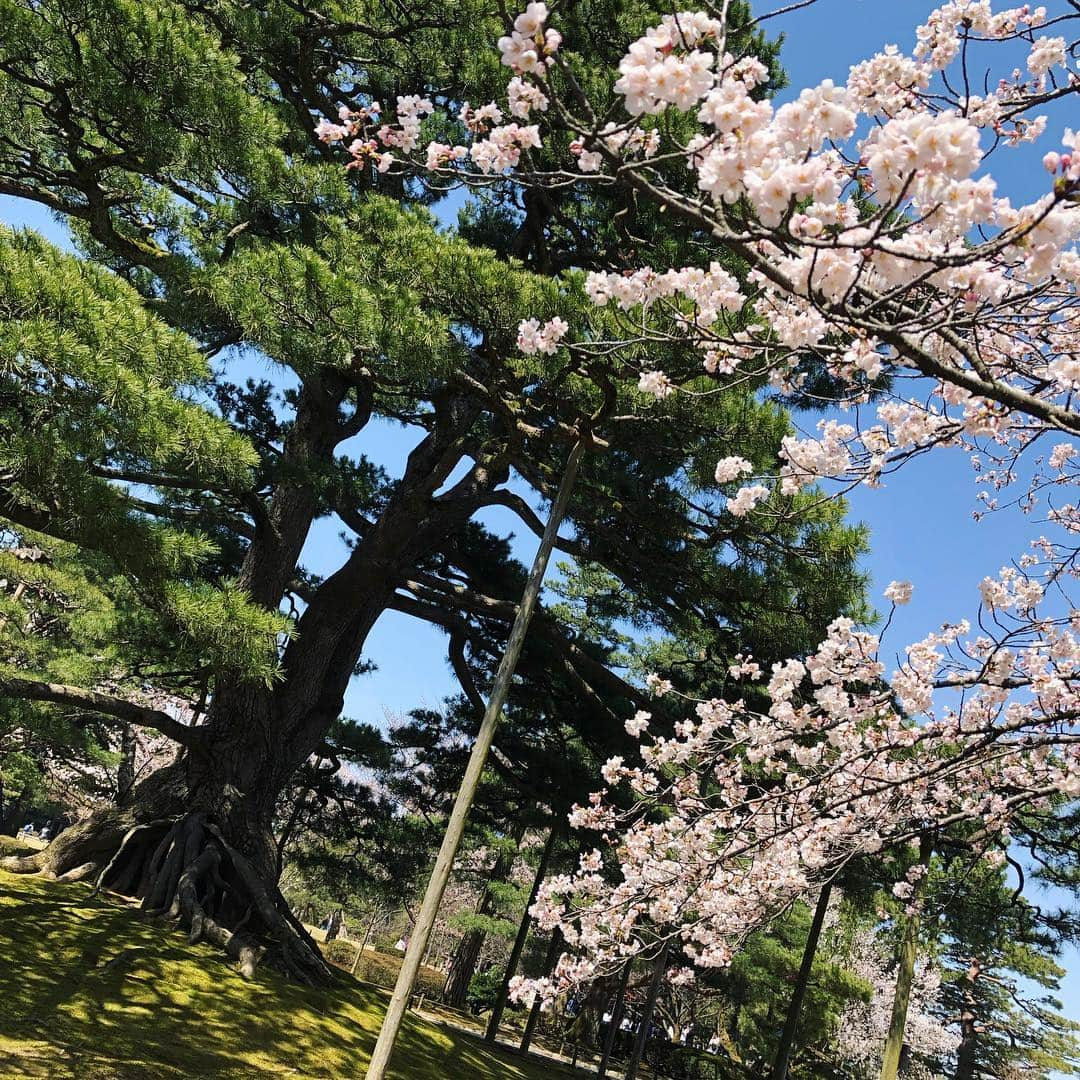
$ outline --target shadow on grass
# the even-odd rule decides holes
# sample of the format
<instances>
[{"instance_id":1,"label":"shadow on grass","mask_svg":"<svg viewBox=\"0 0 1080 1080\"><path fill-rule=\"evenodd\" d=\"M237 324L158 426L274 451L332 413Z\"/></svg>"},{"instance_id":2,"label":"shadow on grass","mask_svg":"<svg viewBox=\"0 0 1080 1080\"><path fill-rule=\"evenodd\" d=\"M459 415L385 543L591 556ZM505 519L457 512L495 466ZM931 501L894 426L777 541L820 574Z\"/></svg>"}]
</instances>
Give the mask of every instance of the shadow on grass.
<instances>
[{"instance_id":1,"label":"shadow on grass","mask_svg":"<svg viewBox=\"0 0 1080 1080\"><path fill-rule=\"evenodd\" d=\"M296 986L265 970L253 981L242 980L220 954L206 946L190 946L181 934L105 898L91 899L86 885L68 885L0 872L0 1075L87 1080L190 1077L231 1078L270 1076L363 1077L388 995L338 972L330 989L316 990ZM579 1076L548 1061L523 1059L494 1051L480 1040L409 1017L403 1030L390 1075L400 1080L543 1080Z\"/></svg>"}]
</instances>

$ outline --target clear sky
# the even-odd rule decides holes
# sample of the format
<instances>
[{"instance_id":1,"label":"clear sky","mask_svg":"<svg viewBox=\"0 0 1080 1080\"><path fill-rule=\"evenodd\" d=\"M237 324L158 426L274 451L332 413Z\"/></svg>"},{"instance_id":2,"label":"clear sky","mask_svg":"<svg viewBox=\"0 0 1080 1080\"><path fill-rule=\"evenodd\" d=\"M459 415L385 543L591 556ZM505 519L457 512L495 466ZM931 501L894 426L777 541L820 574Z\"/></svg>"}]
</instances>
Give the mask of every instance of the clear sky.
<instances>
[{"instance_id":1,"label":"clear sky","mask_svg":"<svg viewBox=\"0 0 1080 1080\"><path fill-rule=\"evenodd\" d=\"M936 452L909 464L888 480L883 490L859 489L850 499L852 516L869 524L871 551L864 564L873 577L872 597L877 598L892 579L910 580L916 586L911 604L898 610L885 640L896 653L946 622L973 616L977 609L976 583L1020 555L1039 527L1015 513L993 514L976 523L972 517L977 489L971 469L963 455ZM782 60L792 83L782 96L796 95L799 89L831 77L837 84L846 81L849 67L890 43L909 53L914 45L914 29L937 4L928 0L819 0L815 5L775 20L786 32ZM1076 127L1075 102L1071 114L1068 108L1047 109L1049 128L1037 151L1009 151L994 155L988 168L998 181L1000 193L1022 202L1046 192L1049 179L1038 161L1067 126ZM1080 1022L1080 952L1071 949L1061 960L1069 972L1062 989L1066 1015ZM1045 896L1047 907L1075 902L1070 896ZM1064 9L1061 0L1046 3L1051 15ZM765 11L782 5L756 2L754 10ZM995 10L1008 5L994 2Z\"/></svg>"},{"instance_id":2,"label":"clear sky","mask_svg":"<svg viewBox=\"0 0 1080 1080\"><path fill-rule=\"evenodd\" d=\"M978 603L976 584L1020 553L1033 533L1032 523L1010 515L991 516L978 524L972 518L976 489L970 469L961 456L936 453L908 465L880 491L860 490L851 498L852 516L870 525L872 547L864 565L873 578L873 599L893 578L913 581L916 590L911 605L899 610L887 637L894 654L943 623L974 614ZM925 0L820 0L814 7L776 19L775 28L787 32L782 59L793 83L783 98L827 78L845 82L849 66L891 42L908 52L914 43L914 28L935 5ZM445 637L439 632L402 615L385 613L370 637L365 656L377 665L375 673L353 681L345 711L354 718L380 724L385 716L425 704L434 705L457 688L445 660ZM1048 179L1037 163L1046 147L1041 145L1037 155L1018 153L995 156L992 170L1002 192L1024 200L1045 192ZM354 448L396 472L417 435L399 426L377 423L364 432ZM317 527L305 552L305 560L314 571L331 569L340 555L339 525L331 522ZM40 209L0 198L0 219L12 224L29 225L62 242L62 230ZM1080 1021L1080 955L1072 952L1065 961L1071 972L1066 985L1067 1013ZM524 532L508 511L494 510L484 521L502 534ZM536 540L526 531L514 548L520 559L530 559ZM1057 134L1071 121L1061 108L1051 115L1050 132ZM756 11L767 10L768 4L756 3ZM1062 5L1050 3L1051 13Z\"/></svg>"}]
</instances>

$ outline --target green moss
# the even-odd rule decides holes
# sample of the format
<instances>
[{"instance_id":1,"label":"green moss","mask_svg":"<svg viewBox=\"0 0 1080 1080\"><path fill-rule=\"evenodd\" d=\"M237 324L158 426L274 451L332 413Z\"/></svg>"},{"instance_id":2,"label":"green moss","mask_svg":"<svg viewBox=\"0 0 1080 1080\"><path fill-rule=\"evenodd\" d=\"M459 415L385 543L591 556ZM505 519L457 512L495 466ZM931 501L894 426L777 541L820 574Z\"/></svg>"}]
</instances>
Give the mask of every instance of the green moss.
<instances>
[{"instance_id":1,"label":"green moss","mask_svg":"<svg viewBox=\"0 0 1080 1080\"><path fill-rule=\"evenodd\" d=\"M149 1080L161 1078L349 1077L363 1077L388 995L338 972L331 989L313 990L289 984L268 970L245 982L218 953L206 946L188 946L185 936L139 916L133 909L104 898L90 899L89 888L0 872L0 1077L47 1077L51 1080ZM527 1061L491 1050L479 1040L409 1016L390 1075L401 1080L549 1080L576 1075L547 1061Z\"/></svg>"},{"instance_id":2,"label":"green moss","mask_svg":"<svg viewBox=\"0 0 1080 1080\"><path fill-rule=\"evenodd\" d=\"M33 854L45 847L45 842L36 837L25 835L14 836L0 835L0 857L13 856L23 856Z\"/></svg>"},{"instance_id":3,"label":"green moss","mask_svg":"<svg viewBox=\"0 0 1080 1080\"><path fill-rule=\"evenodd\" d=\"M399 952L390 953L369 947L364 949L363 954L357 959L357 943L347 940L335 940L323 946L323 953L328 962L351 973L356 962L355 976L359 981L388 989L393 989L400 969L403 955ZM437 998L441 993L445 980L444 972L422 964L416 980L416 993L431 998Z\"/></svg>"}]
</instances>

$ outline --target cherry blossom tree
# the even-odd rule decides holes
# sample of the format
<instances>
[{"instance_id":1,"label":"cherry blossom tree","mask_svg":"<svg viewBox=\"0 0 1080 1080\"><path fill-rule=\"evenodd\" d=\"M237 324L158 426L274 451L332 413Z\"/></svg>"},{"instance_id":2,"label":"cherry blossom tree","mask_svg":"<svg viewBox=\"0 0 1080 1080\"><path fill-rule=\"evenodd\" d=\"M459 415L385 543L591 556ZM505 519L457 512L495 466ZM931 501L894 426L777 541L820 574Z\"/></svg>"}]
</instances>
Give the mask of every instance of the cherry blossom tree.
<instances>
[{"instance_id":1,"label":"cherry blossom tree","mask_svg":"<svg viewBox=\"0 0 1080 1080\"><path fill-rule=\"evenodd\" d=\"M845 965L871 988L870 1000L850 1003L842 1015L836 1031L836 1051L853 1077L875 1077L880 1069L880 1050L888 1033L893 1005L894 981L892 970L892 957L882 938L871 930L862 930L855 938L845 958ZM937 1007L940 995L941 973L931 962L924 961L916 966L904 1040L916 1058L937 1059L955 1052L959 1037L942 1022ZM908 1065L913 1077L929 1077L930 1073L923 1065Z\"/></svg>"},{"instance_id":2,"label":"cherry blossom tree","mask_svg":"<svg viewBox=\"0 0 1080 1080\"><path fill-rule=\"evenodd\" d=\"M762 670L749 655L732 665L730 695L688 705L673 737L651 736L645 710L626 725L641 747L636 760L608 760L601 789L570 818L599 836L575 873L548 879L532 911L543 929L559 928L569 947L550 978L518 984L518 996L551 995L676 944L697 967L722 966L753 927L828 881L853 857L932 838L963 824L976 853L1001 861L1015 814L1080 794L1076 726L1080 620L1070 593L1076 579L1080 510L1069 498L1077 477L1080 371L1080 133L1051 129L1045 110L1078 93L1076 5L995 8L989 0L955 0L932 11L907 53L891 46L851 68L846 85L825 81L777 107L763 93L768 73L756 58L728 50L735 19L750 19L743 4L724 2L667 16L629 46L614 83L616 105L595 102L576 76L577 59L545 3L531 2L497 43L510 74L505 101L476 106L399 97L393 117L377 103L319 124L323 140L346 147L356 168L426 172L438 182L529 184L623 186L699 238L700 263L661 270L634 264L586 274L581 285L608 321L572 327L562 320L523 320L517 344L527 354L623 355L643 394L697 397L764 380L780 395L807 393L824 374L832 391L817 433L786 438L774 471L762 473L738 455L717 462L716 482L730 486L728 515L786 517L798 493L884 487L890 474L918 455L950 449L968 454L981 483L981 510L1021 513L1032 523L1031 544L997 575L971 584L979 608L911 644L896 671L887 669L878 636L846 619L836 619L818 650ZM1044 148L1045 191L1031 203L1002 193L989 170L998 156L1033 152ZM424 142L423 119L442 107L458 109L461 143ZM649 368L648 346L677 342L692 359L680 371ZM536 151L567 144L564 167L541 171ZM894 606L910 601L912 585L894 581L885 592ZM632 810L621 810L609 791L623 784L637 795ZM1003 77L974 81L989 62Z\"/></svg>"}]
</instances>

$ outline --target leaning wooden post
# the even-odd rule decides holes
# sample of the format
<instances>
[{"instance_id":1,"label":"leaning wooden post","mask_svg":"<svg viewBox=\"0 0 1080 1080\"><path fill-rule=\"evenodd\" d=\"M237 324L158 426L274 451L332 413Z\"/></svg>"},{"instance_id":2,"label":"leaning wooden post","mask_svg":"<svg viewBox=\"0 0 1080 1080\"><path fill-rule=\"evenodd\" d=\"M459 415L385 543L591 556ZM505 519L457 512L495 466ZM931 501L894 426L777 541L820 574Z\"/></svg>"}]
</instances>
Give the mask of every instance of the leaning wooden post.
<instances>
[{"instance_id":1,"label":"leaning wooden post","mask_svg":"<svg viewBox=\"0 0 1080 1080\"><path fill-rule=\"evenodd\" d=\"M519 1053L525 1055L529 1053L530 1046L540 1019L542 1004L541 998L537 997L533 1002L519 1046ZM545 975L550 974L554 967L563 943L561 929L557 926L552 935L544 962L543 969Z\"/></svg>"},{"instance_id":2,"label":"leaning wooden post","mask_svg":"<svg viewBox=\"0 0 1080 1080\"><path fill-rule=\"evenodd\" d=\"M827 881L820 891L804 951L793 994L790 1002L770 1080L787 1080L796 1035L803 1006L809 985L813 966L831 895L832 883Z\"/></svg>"},{"instance_id":3,"label":"leaning wooden post","mask_svg":"<svg viewBox=\"0 0 1080 1080\"><path fill-rule=\"evenodd\" d=\"M625 1076L625 1080L636 1080L646 1048L657 1000L667 965L667 960L670 943L666 942L656 959L645 1005L640 1021L640 1026L634 1044L632 1053Z\"/></svg>"},{"instance_id":4,"label":"leaning wooden post","mask_svg":"<svg viewBox=\"0 0 1080 1080\"><path fill-rule=\"evenodd\" d=\"M535 608L560 525L566 512L585 445L583 437L572 449L515 617L506 650L500 662L489 699L424 897L366 1075L368 1080L384 1080L394 1046L412 990L464 832L467 816L474 800L523 645L528 626Z\"/></svg>"},{"instance_id":5,"label":"leaning wooden post","mask_svg":"<svg viewBox=\"0 0 1080 1080\"><path fill-rule=\"evenodd\" d=\"M618 989L611 1015L609 1026L605 1039L601 1058L597 1071L597 1077L605 1077L609 1066L615 1042L624 1012L625 998L632 967L632 961L627 961L625 965L618 985Z\"/></svg>"},{"instance_id":6,"label":"leaning wooden post","mask_svg":"<svg viewBox=\"0 0 1080 1080\"><path fill-rule=\"evenodd\" d=\"M912 913L906 916L903 935L900 947L897 977L890 1026L884 1051L880 1080L897 1080L904 1043L904 1036L917 956L919 927L919 905L926 886L932 849L932 842L928 833L924 833L920 842L920 864L924 869L924 874L916 885L912 899Z\"/></svg>"}]
</instances>

